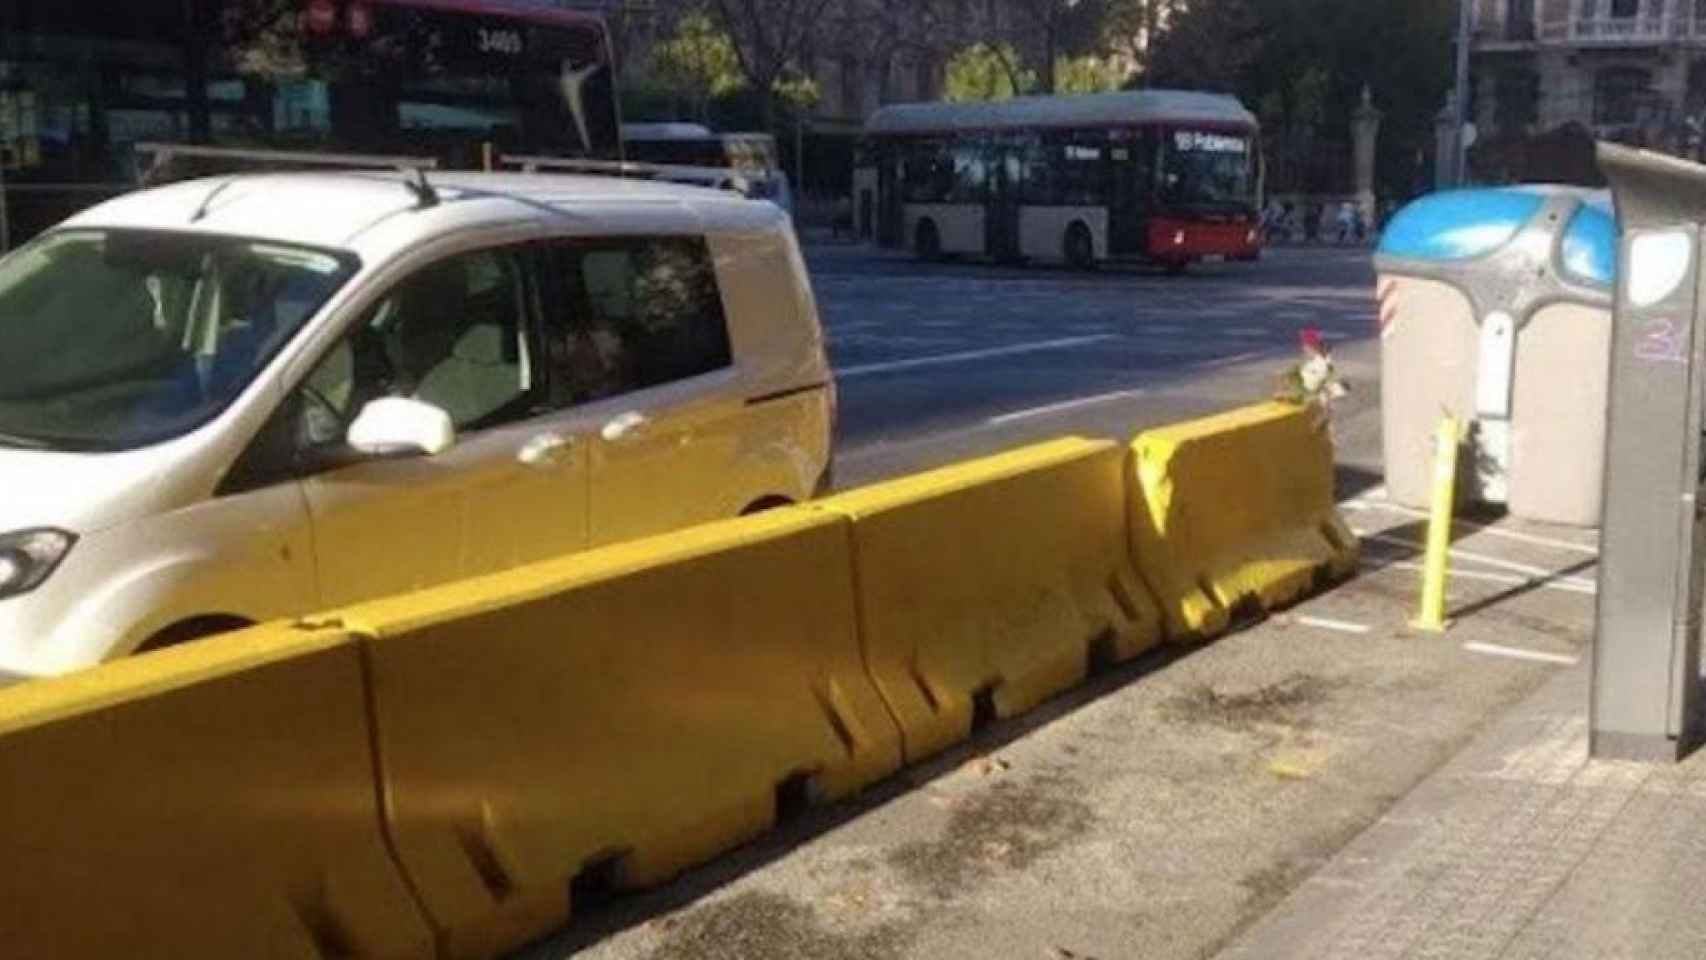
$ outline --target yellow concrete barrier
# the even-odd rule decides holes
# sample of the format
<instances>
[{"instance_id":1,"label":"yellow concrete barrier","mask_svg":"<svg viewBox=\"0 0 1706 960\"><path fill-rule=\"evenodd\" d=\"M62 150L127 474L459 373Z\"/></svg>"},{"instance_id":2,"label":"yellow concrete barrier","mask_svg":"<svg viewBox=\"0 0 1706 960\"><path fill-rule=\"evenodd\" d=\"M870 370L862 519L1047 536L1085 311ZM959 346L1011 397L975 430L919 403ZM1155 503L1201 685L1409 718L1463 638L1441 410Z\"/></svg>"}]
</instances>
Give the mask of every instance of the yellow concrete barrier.
<instances>
[{"instance_id":1,"label":"yellow concrete barrier","mask_svg":"<svg viewBox=\"0 0 1706 960\"><path fill-rule=\"evenodd\" d=\"M1345 576L1355 570L1359 544L1335 509L1332 442L1308 410L1285 404L1266 404L1142 433L1134 442L1137 479L1132 527L1138 565L1159 599L1172 637L1209 637L1226 630L1233 609L1254 603L1267 611L1294 601L1311 589L1318 575Z\"/></svg>"},{"instance_id":2,"label":"yellow concrete barrier","mask_svg":"<svg viewBox=\"0 0 1706 960\"><path fill-rule=\"evenodd\" d=\"M433 956L433 937L389 853L382 836L359 649L339 630L307 631L276 625L108 665L64 678L0 690L0 953L21 958L206 957L312 958Z\"/></svg>"},{"instance_id":3,"label":"yellow concrete barrier","mask_svg":"<svg viewBox=\"0 0 1706 960\"><path fill-rule=\"evenodd\" d=\"M1092 660L1127 660L1159 641L1159 612L1132 564L1127 522L1126 451L1116 444L1072 438L975 461L817 501L813 509L852 519L861 631L868 670L902 728L908 761L931 755L968 736L981 705L999 717L1021 712L1083 680Z\"/></svg>"},{"instance_id":4,"label":"yellow concrete barrier","mask_svg":"<svg viewBox=\"0 0 1706 960\"><path fill-rule=\"evenodd\" d=\"M901 765L899 733L863 670L856 631L848 526L841 519L796 508L605 549L340 612L344 622L368 635L379 756L395 848L450 956L490 956L564 924L570 914L570 879L592 869L622 888L653 884L769 829L783 800L839 798L887 775Z\"/></svg>"}]
</instances>

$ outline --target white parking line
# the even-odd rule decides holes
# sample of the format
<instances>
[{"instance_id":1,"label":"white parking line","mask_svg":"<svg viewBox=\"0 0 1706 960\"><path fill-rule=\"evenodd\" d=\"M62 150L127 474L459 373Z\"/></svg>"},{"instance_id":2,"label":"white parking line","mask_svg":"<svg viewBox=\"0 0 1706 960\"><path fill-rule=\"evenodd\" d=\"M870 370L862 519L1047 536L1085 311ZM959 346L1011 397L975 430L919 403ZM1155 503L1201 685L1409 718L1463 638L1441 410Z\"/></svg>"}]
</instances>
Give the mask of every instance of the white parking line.
<instances>
[{"instance_id":1,"label":"white parking line","mask_svg":"<svg viewBox=\"0 0 1706 960\"><path fill-rule=\"evenodd\" d=\"M1585 554L1598 557L1597 547L1564 540L1513 531L1465 520L1455 520L1454 524L1508 540ZM1425 511L1389 503L1361 498L1344 502L1341 506L1346 509L1358 512L1377 510L1419 519L1427 519L1430 515Z\"/></svg>"},{"instance_id":2,"label":"white parking line","mask_svg":"<svg viewBox=\"0 0 1706 960\"><path fill-rule=\"evenodd\" d=\"M1575 585L1587 589L1595 589L1597 584L1584 578L1562 575L1557 571L1454 548L1448 552L1453 557L1524 575L1536 579ZM1377 534L1363 537L1364 540L1398 546L1419 551L1427 549L1424 544L1406 539Z\"/></svg>"},{"instance_id":3,"label":"white parking line","mask_svg":"<svg viewBox=\"0 0 1706 960\"><path fill-rule=\"evenodd\" d=\"M1593 597L1597 592L1596 586L1560 581L1547 581L1536 578L1497 573L1456 569L1450 572L1450 579L1497 584L1516 587L1532 586L1543 589ZM1419 573L1424 571L1423 565L1414 562L1400 561L1392 562L1366 561L1361 565L1365 571L1376 572L1383 570L1394 570Z\"/></svg>"},{"instance_id":4,"label":"white parking line","mask_svg":"<svg viewBox=\"0 0 1706 960\"><path fill-rule=\"evenodd\" d=\"M1107 393L1010 413L990 418L986 421L986 425L997 426L1042 417L1100 404L1119 399L1142 397L1147 391L1140 389L1134 389Z\"/></svg>"},{"instance_id":5,"label":"white parking line","mask_svg":"<svg viewBox=\"0 0 1706 960\"><path fill-rule=\"evenodd\" d=\"M1463 645L1464 650L1475 653L1512 659L1566 665L1575 665L1578 661L1577 657L1540 652L1489 644L1471 642Z\"/></svg>"},{"instance_id":6,"label":"white parking line","mask_svg":"<svg viewBox=\"0 0 1706 960\"><path fill-rule=\"evenodd\" d=\"M849 367L836 371L836 377L843 380L857 377L896 371L957 364L984 359L1071 348L1119 339L1114 333L1035 342L981 350L922 357Z\"/></svg>"}]
</instances>

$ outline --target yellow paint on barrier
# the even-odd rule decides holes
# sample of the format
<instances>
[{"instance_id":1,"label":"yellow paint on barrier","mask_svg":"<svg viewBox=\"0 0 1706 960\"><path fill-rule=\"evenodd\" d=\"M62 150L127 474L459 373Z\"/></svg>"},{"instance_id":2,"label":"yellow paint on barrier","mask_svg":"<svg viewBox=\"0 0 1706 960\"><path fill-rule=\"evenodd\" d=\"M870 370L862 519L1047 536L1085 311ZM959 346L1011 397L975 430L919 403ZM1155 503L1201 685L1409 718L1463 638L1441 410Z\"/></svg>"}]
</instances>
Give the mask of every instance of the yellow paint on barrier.
<instances>
[{"instance_id":1,"label":"yellow paint on barrier","mask_svg":"<svg viewBox=\"0 0 1706 960\"><path fill-rule=\"evenodd\" d=\"M1123 661L1137 655L1160 640L1159 612L1133 566L1127 521L1126 452L1115 443L1069 438L857 490L812 504L816 511L851 518L861 631L867 668L903 730L908 761L927 757L969 736L980 696L986 696L997 717L1017 714L1082 681L1093 660Z\"/></svg>"},{"instance_id":2,"label":"yellow paint on barrier","mask_svg":"<svg viewBox=\"0 0 1706 960\"><path fill-rule=\"evenodd\" d=\"M1227 629L1233 609L1250 602L1268 611L1298 600L1311 589L1319 575L1343 577L1355 570L1359 544L1336 510L1334 496L1332 443L1310 410L1275 402L1149 431L1135 439L1136 502L1132 514L1132 534L1138 566L1162 605L1170 638L1211 637Z\"/></svg>"},{"instance_id":3,"label":"yellow paint on barrier","mask_svg":"<svg viewBox=\"0 0 1706 960\"><path fill-rule=\"evenodd\" d=\"M313 960L334 956L409 958L434 955L433 937L383 839L370 743L360 651L345 632L274 625L106 665L60 679L37 681L0 691L0 918L1 953L18 957L259 957Z\"/></svg>"},{"instance_id":4,"label":"yellow paint on barrier","mask_svg":"<svg viewBox=\"0 0 1706 960\"><path fill-rule=\"evenodd\" d=\"M367 635L387 817L399 856L452 957L490 956L562 925L568 916L571 877L605 863L619 887L651 885L768 830L776 820L779 784L803 785L814 800L841 798L895 771L901 765L900 732L863 671L856 629L848 522L840 517L793 508L605 549L342 611L335 615Z\"/></svg>"}]
</instances>

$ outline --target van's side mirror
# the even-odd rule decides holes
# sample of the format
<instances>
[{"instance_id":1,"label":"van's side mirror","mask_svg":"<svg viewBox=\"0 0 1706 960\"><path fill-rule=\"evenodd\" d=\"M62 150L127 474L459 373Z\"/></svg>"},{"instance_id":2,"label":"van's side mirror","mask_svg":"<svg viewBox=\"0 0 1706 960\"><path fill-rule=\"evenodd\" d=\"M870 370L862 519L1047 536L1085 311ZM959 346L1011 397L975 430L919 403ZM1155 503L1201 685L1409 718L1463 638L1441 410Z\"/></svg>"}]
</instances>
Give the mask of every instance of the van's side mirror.
<instances>
[{"instance_id":1,"label":"van's side mirror","mask_svg":"<svg viewBox=\"0 0 1706 960\"><path fill-rule=\"evenodd\" d=\"M448 413L439 407L414 399L398 397L384 397L369 402L349 427L346 438L350 447L363 454L376 457L431 456L442 452L454 445L456 437L453 423Z\"/></svg>"}]
</instances>

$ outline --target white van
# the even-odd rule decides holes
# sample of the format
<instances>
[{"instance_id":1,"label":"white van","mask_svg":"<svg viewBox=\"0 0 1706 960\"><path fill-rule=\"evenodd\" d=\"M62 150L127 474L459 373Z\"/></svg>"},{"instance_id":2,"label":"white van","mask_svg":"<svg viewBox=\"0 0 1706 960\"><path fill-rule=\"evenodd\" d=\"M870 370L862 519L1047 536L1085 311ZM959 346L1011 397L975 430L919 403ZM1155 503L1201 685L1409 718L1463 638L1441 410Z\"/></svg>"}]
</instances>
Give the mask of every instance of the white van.
<instances>
[{"instance_id":1,"label":"white van","mask_svg":"<svg viewBox=\"0 0 1706 960\"><path fill-rule=\"evenodd\" d=\"M52 674L267 619L297 615L811 497L829 482L834 393L813 296L788 218L773 205L679 185L572 176L337 174L252 175L179 184L125 196L84 212L0 261L0 680Z\"/></svg>"}]
</instances>

